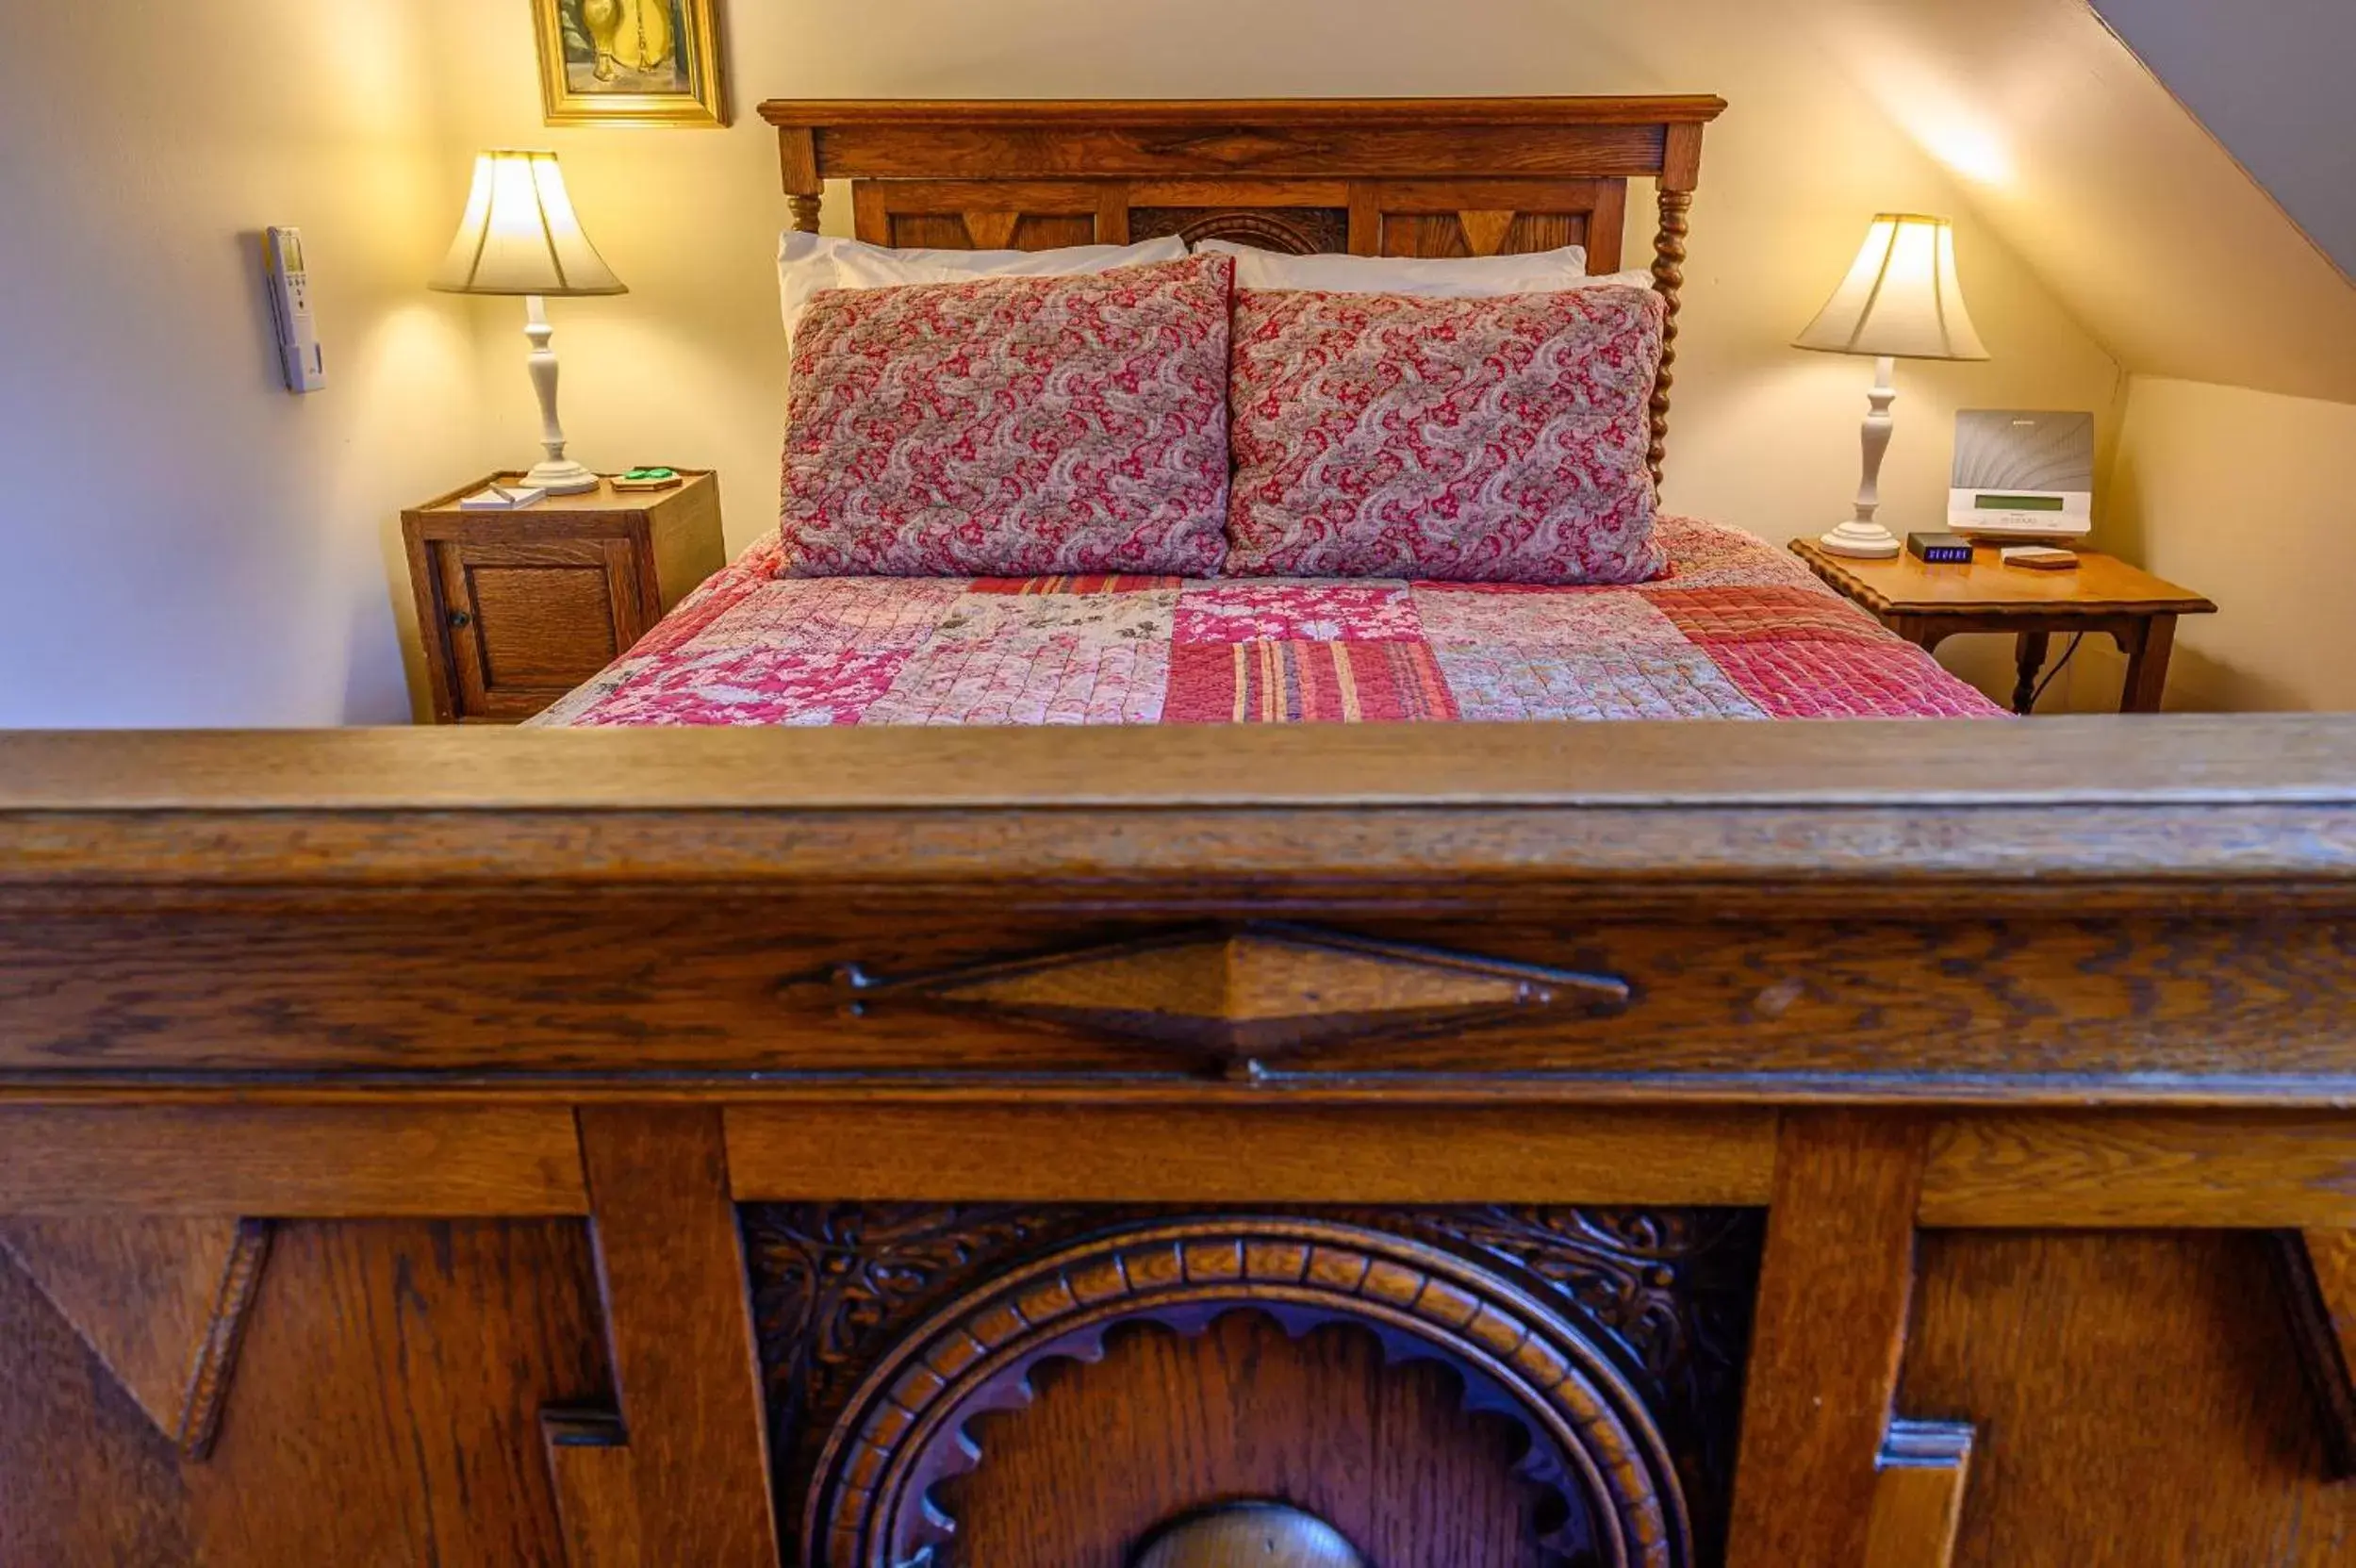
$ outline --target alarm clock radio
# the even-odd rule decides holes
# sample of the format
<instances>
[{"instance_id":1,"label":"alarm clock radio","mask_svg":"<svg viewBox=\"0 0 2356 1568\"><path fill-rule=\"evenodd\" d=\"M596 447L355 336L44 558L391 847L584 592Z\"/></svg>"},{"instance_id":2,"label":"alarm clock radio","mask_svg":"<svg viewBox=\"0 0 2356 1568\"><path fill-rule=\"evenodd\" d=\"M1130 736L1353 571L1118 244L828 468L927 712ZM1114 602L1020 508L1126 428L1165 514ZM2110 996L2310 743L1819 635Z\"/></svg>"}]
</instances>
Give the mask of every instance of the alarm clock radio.
<instances>
[{"instance_id":1,"label":"alarm clock radio","mask_svg":"<svg viewBox=\"0 0 2356 1568\"><path fill-rule=\"evenodd\" d=\"M2082 538L2090 532L2094 454L2094 418L2088 413L1964 409L1958 413L1949 513L1949 530L1970 537L2012 541L2068 541Z\"/></svg>"}]
</instances>

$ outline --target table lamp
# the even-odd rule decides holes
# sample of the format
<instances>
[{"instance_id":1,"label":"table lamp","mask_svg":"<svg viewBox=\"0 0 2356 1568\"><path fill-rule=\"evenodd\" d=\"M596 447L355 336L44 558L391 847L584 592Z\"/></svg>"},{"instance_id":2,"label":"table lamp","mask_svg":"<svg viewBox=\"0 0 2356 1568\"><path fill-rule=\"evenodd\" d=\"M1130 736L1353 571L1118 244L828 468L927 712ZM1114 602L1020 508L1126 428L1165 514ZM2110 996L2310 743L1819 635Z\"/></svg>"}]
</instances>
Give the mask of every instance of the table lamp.
<instances>
[{"instance_id":1,"label":"table lamp","mask_svg":"<svg viewBox=\"0 0 2356 1568\"><path fill-rule=\"evenodd\" d=\"M1982 360L1989 357L1969 319L1959 289L1951 223L1943 218L1883 213L1874 218L1862 249L1838 289L1795 343L1800 348L1875 357L1876 376L1863 430L1863 477L1853 518L1820 537L1826 552L1848 557L1885 558L1900 553L1900 541L1877 520L1879 472L1895 425L1889 410L1897 396L1893 382L1895 358Z\"/></svg>"},{"instance_id":2,"label":"table lamp","mask_svg":"<svg viewBox=\"0 0 2356 1568\"><path fill-rule=\"evenodd\" d=\"M554 153L492 150L478 155L470 199L450 251L429 285L441 291L525 297L530 371L541 410L546 458L527 472L523 484L553 493L575 493L598 487L598 475L566 456L566 438L557 416L558 365L545 307L546 297L619 294L627 291L583 232L568 197Z\"/></svg>"}]
</instances>

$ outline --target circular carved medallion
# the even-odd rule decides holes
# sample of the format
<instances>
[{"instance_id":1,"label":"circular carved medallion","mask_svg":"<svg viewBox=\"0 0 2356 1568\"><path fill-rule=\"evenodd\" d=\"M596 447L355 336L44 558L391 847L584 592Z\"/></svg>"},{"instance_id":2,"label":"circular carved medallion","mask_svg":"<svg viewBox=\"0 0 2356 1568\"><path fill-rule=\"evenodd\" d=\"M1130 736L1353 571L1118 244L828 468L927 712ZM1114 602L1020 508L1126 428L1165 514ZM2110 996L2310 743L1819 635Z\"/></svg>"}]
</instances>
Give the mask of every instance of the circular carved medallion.
<instances>
[{"instance_id":1,"label":"circular carved medallion","mask_svg":"<svg viewBox=\"0 0 2356 1568\"><path fill-rule=\"evenodd\" d=\"M1303 1217L1224 1217L1133 1225L1026 1263L952 1302L915 1329L875 1367L827 1440L809 1495L803 1555L808 1568L896 1568L910 1561L955 1562L956 1524L934 1494L941 1482L989 1463L967 1424L987 1412L1023 1410L1031 1402L1030 1374L1049 1360L1099 1361L1113 1328L1142 1324L1194 1335L1235 1310L1263 1312L1294 1336L1337 1324L1372 1331L1392 1362L1441 1362L1462 1381L1465 1407L1510 1417L1530 1440L1517 1473L1563 1498L1573 1525L1533 1545L1598 1568L1687 1568L1692 1557L1682 1493L1659 1428L1610 1361L1575 1328L1510 1280L1455 1254L1379 1230Z\"/></svg>"}]
</instances>

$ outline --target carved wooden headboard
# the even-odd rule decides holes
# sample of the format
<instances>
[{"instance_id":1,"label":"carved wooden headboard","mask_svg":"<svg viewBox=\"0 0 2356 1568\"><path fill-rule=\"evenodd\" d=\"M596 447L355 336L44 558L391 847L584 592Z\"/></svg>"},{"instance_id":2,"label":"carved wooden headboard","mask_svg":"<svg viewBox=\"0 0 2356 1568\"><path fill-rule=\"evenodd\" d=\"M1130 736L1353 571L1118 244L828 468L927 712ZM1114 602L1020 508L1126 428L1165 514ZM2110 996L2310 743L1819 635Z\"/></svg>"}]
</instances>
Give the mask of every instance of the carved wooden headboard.
<instances>
[{"instance_id":1,"label":"carved wooden headboard","mask_svg":"<svg viewBox=\"0 0 2356 1568\"><path fill-rule=\"evenodd\" d=\"M798 228L817 229L825 180L851 180L856 234L874 244L943 248L1037 248L1178 235L1239 239L1277 250L1411 256L1481 256L1585 244L1595 273L1619 270L1628 179L1654 178L1660 210L1651 272L1668 305L1668 342L1651 407L1651 464L1657 480L1663 464L1688 212L1698 176L1703 130L1726 106L1715 96L1206 101L771 101L760 112L780 133L784 180Z\"/></svg>"}]
</instances>

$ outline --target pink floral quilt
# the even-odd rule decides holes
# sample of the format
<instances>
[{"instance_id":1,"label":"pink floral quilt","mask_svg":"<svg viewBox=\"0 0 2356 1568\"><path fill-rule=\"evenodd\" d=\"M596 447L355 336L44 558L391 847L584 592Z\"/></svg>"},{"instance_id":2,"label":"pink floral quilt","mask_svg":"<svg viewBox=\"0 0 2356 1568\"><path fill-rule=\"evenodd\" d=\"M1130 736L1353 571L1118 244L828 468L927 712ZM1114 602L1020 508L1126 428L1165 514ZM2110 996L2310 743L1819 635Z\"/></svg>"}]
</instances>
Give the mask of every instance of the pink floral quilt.
<instances>
[{"instance_id":1,"label":"pink floral quilt","mask_svg":"<svg viewBox=\"0 0 2356 1568\"><path fill-rule=\"evenodd\" d=\"M1387 580L1069 576L1012 579L840 577L783 579L773 532L703 586L621 658L535 720L554 725L774 724L978 724L1996 717L2002 710L1819 583L1795 558L1745 532L1664 516L1656 534L1672 560L1667 574L1637 586L1578 587Z\"/></svg>"}]
</instances>

